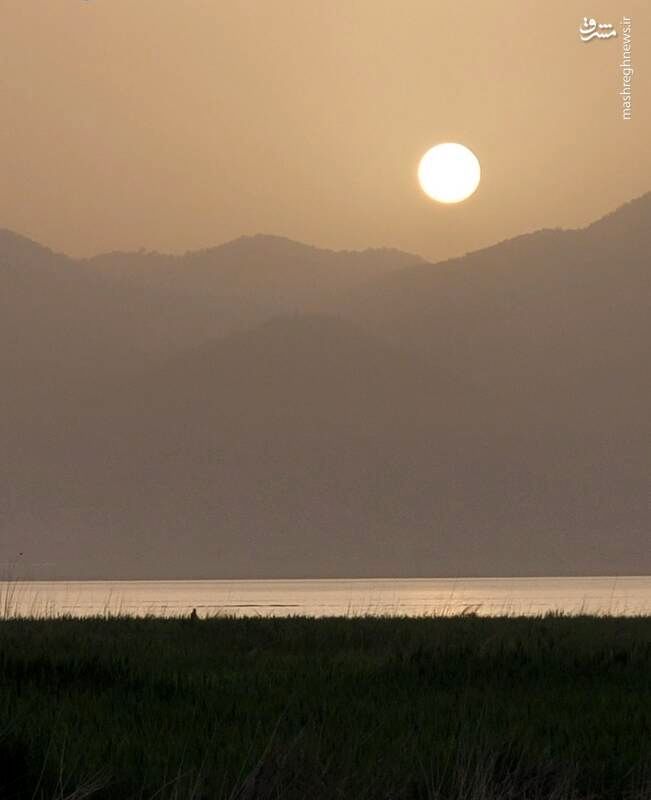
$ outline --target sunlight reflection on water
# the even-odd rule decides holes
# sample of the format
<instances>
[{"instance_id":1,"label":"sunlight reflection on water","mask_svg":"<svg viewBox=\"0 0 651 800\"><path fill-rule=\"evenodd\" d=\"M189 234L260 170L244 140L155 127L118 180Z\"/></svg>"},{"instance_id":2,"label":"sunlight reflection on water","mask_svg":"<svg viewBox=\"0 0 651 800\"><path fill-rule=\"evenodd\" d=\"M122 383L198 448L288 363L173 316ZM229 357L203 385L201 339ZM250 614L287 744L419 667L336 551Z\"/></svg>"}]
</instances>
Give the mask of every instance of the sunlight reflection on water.
<instances>
[{"instance_id":1,"label":"sunlight reflection on water","mask_svg":"<svg viewBox=\"0 0 651 800\"><path fill-rule=\"evenodd\" d=\"M549 612L625 615L651 614L651 576L642 577L498 578L311 580L99 581L0 581L0 617L21 616L55 616L128 615L183 616L196 607L198 615L275 616L299 615L316 616L404 615L409 616L469 614L488 615L540 615Z\"/></svg>"}]
</instances>

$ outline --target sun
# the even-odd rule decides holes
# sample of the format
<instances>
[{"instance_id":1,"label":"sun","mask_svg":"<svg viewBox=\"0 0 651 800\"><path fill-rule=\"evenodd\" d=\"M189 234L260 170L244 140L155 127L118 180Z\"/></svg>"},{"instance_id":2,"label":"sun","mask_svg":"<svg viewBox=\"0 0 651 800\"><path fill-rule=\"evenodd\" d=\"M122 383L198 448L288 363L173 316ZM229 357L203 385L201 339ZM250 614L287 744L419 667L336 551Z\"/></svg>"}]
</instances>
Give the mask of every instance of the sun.
<instances>
[{"instance_id":1,"label":"sun","mask_svg":"<svg viewBox=\"0 0 651 800\"><path fill-rule=\"evenodd\" d=\"M481 173L479 161L473 152L462 144L454 143L441 143L431 148L423 155L418 168L418 177L422 190L431 198L442 203L457 203L467 198L475 192L480 181Z\"/></svg>"}]
</instances>

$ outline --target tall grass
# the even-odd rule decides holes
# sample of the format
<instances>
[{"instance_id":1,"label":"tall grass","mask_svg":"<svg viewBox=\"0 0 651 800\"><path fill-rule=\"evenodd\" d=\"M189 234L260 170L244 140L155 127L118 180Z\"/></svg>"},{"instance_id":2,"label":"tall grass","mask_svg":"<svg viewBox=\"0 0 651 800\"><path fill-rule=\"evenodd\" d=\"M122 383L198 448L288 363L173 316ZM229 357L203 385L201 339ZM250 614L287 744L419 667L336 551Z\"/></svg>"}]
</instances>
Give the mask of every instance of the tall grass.
<instances>
[{"instance_id":1,"label":"tall grass","mask_svg":"<svg viewBox=\"0 0 651 800\"><path fill-rule=\"evenodd\" d=\"M349 799L362 800L637 800L651 797L651 619L602 617L486 618L471 616L443 618L216 618L203 620L110 618L30 620L9 618L0 624L0 797L39 800L64 797L247 800Z\"/></svg>"},{"instance_id":2,"label":"tall grass","mask_svg":"<svg viewBox=\"0 0 651 800\"><path fill-rule=\"evenodd\" d=\"M5 565L0 576L0 620L7 620L17 615L18 599L18 594L20 590L21 582L17 571L18 561L15 560Z\"/></svg>"}]
</instances>

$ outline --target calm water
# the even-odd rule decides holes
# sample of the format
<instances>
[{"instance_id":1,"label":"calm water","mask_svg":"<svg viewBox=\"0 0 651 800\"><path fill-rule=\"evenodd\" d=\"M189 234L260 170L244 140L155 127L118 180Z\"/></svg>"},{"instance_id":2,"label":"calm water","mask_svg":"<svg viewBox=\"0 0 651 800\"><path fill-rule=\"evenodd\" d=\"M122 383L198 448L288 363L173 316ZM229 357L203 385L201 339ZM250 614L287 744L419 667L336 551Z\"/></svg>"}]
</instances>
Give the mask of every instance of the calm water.
<instances>
[{"instance_id":1,"label":"calm water","mask_svg":"<svg viewBox=\"0 0 651 800\"><path fill-rule=\"evenodd\" d=\"M155 615L186 615L195 607L200 616L215 615L260 616L301 615L320 616L461 614L474 612L480 615L518 614L535 615L551 611L624 615L651 614L651 576L643 577L420 579L340 580L154 581L28 582L0 582L0 616L28 615L49 616L68 614L79 616L104 614Z\"/></svg>"}]
</instances>

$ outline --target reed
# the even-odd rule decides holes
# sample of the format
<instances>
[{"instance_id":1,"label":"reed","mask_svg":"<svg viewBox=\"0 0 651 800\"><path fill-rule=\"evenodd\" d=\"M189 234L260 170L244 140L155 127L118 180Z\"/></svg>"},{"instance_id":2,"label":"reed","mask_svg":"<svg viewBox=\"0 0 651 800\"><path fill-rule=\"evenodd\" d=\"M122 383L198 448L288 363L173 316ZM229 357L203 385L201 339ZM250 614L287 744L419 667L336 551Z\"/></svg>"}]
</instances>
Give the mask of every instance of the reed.
<instances>
[{"instance_id":1,"label":"reed","mask_svg":"<svg viewBox=\"0 0 651 800\"><path fill-rule=\"evenodd\" d=\"M0 797L39 800L69 797L246 800L314 799L373 800L639 800L651 797L651 618L573 617L568 616L485 618L471 615L421 618L373 617L312 619L300 617L236 619L222 615L209 619L111 618L5 619L0 625Z\"/></svg>"}]
</instances>

